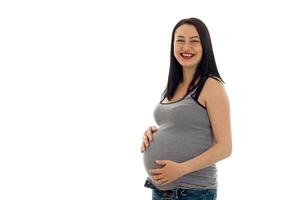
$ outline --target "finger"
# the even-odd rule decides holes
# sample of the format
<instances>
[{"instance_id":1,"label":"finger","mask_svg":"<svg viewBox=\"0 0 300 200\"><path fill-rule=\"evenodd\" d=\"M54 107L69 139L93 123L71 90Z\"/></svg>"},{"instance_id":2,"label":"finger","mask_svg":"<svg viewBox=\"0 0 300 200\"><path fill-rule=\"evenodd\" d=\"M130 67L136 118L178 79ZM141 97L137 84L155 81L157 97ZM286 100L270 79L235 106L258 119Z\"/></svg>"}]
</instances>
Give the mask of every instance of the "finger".
<instances>
[{"instance_id":1,"label":"finger","mask_svg":"<svg viewBox=\"0 0 300 200\"><path fill-rule=\"evenodd\" d=\"M146 134L150 142L151 140L152 142L153 137L152 136L153 133L151 131L147 131Z\"/></svg>"},{"instance_id":2,"label":"finger","mask_svg":"<svg viewBox=\"0 0 300 200\"><path fill-rule=\"evenodd\" d=\"M150 127L146 129L143 136L147 136L147 133L152 129Z\"/></svg>"},{"instance_id":3,"label":"finger","mask_svg":"<svg viewBox=\"0 0 300 200\"><path fill-rule=\"evenodd\" d=\"M160 180L160 185L162 186L167 184L170 183L168 180Z\"/></svg>"},{"instance_id":4,"label":"finger","mask_svg":"<svg viewBox=\"0 0 300 200\"><path fill-rule=\"evenodd\" d=\"M151 129L145 133L147 134L147 135L149 139L149 141L152 141L153 139L153 135L157 130L157 128L153 126L149 128Z\"/></svg>"},{"instance_id":5,"label":"finger","mask_svg":"<svg viewBox=\"0 0 300 200\"><path fill-rule=\"evenodd\" d=\"M141 152L144 152L145 151L145 147L143 143L141 147Z\"/></svg>"},{"instance_id":6,"label":"finger","mask_svg":"<svg viewBox=\"0 0 300 200\"><path fill-rule=\"evenodd\" d=\"M143 137L143 142L147 149L148 145L149 147L149 142L147 136L145 134Z\"/></svg>"},{"instance_id":7,"label":"finger","mask_svg":"<svg viewBox=\"0 0 300 200\"><path fill-rule=\"evenodd\" d=\"M158 181L156 180L160 180L164 178L166 176L162 175L154 175L153 174L152 179Z\"/></svg>"},{"instance_id":8,"label":"finger","mask_svg":"<svg viewBox=\"0 0 300 200\"><path fill-rule=\"evenodd\" d=\"M164 167L164 166L168 164L169 160L157 160L155 163Z\"/></svg>"},{"instance_id":9,"label":"finger","mask_svg":"<svg viewBox=\"0 0 300 200\"><path fill-rule=\"evenodd\" d=\"M160 185L163 185L167 183L169 181L167 179L163 178L164 179L157 180L156 183Z\"/></svg>"},{"instance_id":10,"label":"finger","mask_svg":"<svg viewBox=\"0 0 300 200\"><path fill-rule=\"evenodd\" d=\"M152 132L153 132L157 131L157 127L153 126L151 128Z\"/></svg>"},{"instance_id":11,"label":"finger","mask_svg":"<svg viewBox=\"0 0 300 200\"><path fill-rule=\"evenodd\" d=\"M153 169L148 171L150 172L148 173L151 173L153 175L158 175L162 173L159 169Z\"/></svg>"}]
</instances>

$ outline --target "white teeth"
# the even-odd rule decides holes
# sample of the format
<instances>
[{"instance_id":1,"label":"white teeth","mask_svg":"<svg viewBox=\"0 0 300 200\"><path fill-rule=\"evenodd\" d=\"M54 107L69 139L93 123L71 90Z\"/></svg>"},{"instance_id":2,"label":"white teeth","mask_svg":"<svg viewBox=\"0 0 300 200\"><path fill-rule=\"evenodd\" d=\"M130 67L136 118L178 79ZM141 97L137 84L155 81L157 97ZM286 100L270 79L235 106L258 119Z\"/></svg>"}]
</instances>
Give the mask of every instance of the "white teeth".
<instances>
[{"instance_id":1,"label":"white teeth","mask_svg":"<svg viewBox=\"0 0 300 200\"><path fill-rule=\"evenodd\" d=\"M187 54L183 53L182 55L188 57L190 57L194 55L192 54Z\"/></svg>"}]
</instances>

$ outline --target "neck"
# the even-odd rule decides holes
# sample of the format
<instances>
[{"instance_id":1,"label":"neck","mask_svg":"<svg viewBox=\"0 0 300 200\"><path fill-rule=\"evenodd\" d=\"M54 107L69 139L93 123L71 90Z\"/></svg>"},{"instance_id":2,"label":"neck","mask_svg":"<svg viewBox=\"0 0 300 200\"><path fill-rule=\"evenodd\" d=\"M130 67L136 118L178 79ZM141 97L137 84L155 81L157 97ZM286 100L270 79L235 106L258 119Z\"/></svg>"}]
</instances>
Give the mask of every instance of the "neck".
<instances>
[{"instance_id":1,"label":"neck","mask_svg":"<svg viewBox=\"0 0 300 200\"><path fill-rule=\"evenodd\" d=\"M189 69L183 68L183 82L182 80L181 85L184 87L188 87L192 80L195 72L196 70L196 68ZM198 79L195 82L196 84Z\"/></svg>"}]
</instances>

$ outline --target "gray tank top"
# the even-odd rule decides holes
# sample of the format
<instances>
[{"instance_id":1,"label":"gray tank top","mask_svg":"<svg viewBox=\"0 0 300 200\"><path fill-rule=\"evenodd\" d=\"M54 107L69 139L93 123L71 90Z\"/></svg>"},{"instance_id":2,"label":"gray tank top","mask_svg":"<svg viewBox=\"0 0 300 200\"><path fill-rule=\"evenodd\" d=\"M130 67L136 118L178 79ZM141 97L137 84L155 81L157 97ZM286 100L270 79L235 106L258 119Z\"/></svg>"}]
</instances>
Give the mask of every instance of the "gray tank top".
<instances>
[{"instance_id":1,"label":"gray tank top","mask_svg":"<svg viewBox=\"0 0 300 200\"><path fill-rule=\"evenodd\" d=\"M163 98L155 108L153 114L158 127L157 133L153 134L153 139L150 143L150 145L143 154L144 167L150 176L149 169L158 168L162 167L155 163L155 160L171 160L177 162L183 162L199 155L208 149L213 145L213 137L212 130L207 111L205 107L199 103L195 97L191 95L195 91L197 87L194 87L189 93L179 100L168 103L162 103ZM149 176L147 178L154 186L161 190L169 190L177 188L196 189L216 189L218 185L217 182L217 169L215 164L205 168L185 175L171 183L163 186L158 185L151 180Z\"/></svg>"}]
</instances>

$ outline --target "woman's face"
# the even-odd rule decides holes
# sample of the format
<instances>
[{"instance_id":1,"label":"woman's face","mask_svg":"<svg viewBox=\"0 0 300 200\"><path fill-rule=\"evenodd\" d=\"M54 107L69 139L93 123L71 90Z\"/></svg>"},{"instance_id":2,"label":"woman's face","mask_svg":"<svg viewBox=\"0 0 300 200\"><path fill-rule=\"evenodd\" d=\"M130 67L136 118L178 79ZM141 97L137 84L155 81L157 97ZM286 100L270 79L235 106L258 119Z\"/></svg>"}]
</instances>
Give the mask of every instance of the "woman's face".
<instances>
[{"instance_id":1,"label":"woman's face","mask_svg":"<svg viewBox=\"0 0 300 200\"><path fill-rule=\"evenodd\" d=\"M182 66L186 68L190 68L197 67L197 66L201 60L202 54L202 46L201 44L199 35L196 29L193 25L185 24L183 24L176 29L174 37L174 55L177 60Z\"/></svg>"}]
</instances>

